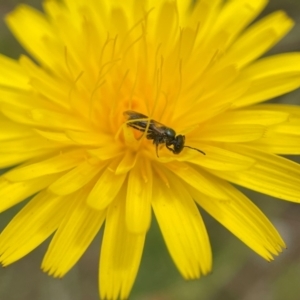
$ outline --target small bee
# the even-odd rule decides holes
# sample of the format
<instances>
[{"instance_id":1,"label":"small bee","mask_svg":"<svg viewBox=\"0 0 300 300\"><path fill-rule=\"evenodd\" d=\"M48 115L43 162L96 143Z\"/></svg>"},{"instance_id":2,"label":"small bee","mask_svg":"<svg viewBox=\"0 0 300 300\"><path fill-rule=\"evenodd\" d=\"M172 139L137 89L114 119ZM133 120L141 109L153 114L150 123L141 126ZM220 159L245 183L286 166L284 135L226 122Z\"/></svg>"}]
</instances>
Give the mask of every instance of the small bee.
<instances>
[{"instance_id":1,"label":"small bee","mask_svg":"<svg viewBox=\"0 0 300 300\"><path fill-rule=\"evenodd\" d=\"M129 122L126 124L129 126L140 131L145 132L147 129L146 138L152 140L154 145L156 145L156 153L158 158L158 145L165 144L168 149L175 154L179 154L183 149L185 147L195 150L205 155L205 153L199 149L184 145L185 143L185 135L177 135L176 137L176 132L172 129L152 119L150 119L146 116L140 113L133 111L124 111L124 116L126 116Z\"/></svg>"}]
</instances>

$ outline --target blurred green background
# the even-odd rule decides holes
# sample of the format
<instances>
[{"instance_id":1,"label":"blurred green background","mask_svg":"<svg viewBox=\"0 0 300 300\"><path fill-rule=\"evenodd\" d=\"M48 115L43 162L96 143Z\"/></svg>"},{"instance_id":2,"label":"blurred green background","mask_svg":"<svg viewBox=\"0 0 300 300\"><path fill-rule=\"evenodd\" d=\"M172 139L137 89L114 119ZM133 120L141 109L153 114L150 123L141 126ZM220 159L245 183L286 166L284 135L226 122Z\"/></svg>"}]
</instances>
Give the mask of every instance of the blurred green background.
<instances>
[{"instance_id":1,"label":"blurred green background","mask_svg":"<svg viewBox=\"0 0 300 300\"><path fill-rule=\"evenodd\" d=\"M211 274L198 280L192 281L185 281L177 271L168 254L156 223L153 224L148 236L141 266L130 299L137 300L231 300L300 300L300 205L279 200L243 189L246 194L254 201L270 219L279 231L286 242L288 248L271 263L266 262L252 251L204 212L203 214L212 245L214 260L213 270ZM40 269L42 258L47 248L49 240L25 258L6 268L0 268L0 300L98 300L98 272L99 250L102 232L100 233L91 246L76 266L62 279L54 279L43 273ZM296 21L296 25L290 34L267 54L273 54L283 52L300 51L300 0L271 0L268 6L264 11L262 16L279 9L285 10ZM0 52L16 59L24 51L10 33L3 21L3 17L17 5L21 3L25 3L41 9L41 0L20 1L14 0L0 0ZM273 100L275 102L294 104L300 104L300 90ZM1 231L23 204L0 215L0 229ZM299 157L290 157L299 162Z\"/></svg>"}]
</instances>

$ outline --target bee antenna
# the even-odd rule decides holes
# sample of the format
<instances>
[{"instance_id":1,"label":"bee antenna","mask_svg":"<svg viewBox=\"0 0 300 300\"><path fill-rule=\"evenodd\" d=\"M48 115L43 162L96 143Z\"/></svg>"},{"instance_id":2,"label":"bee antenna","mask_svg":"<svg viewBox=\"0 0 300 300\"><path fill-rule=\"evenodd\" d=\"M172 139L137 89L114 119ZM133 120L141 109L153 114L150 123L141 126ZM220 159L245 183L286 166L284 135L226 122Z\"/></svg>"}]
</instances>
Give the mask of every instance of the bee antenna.
<instances>
[{"instance_id":1,"label":"bee antenna","mask_svg":"<svg viewBox=\"0 0 300 300\"><path fill-rule=\"evenodd\" d=\"M188 146L184 145L186 146L183 146L197 151L203 154L204 155L206 155L206 153L196 148L195 148Z\"/></svg>"}]
</instances>

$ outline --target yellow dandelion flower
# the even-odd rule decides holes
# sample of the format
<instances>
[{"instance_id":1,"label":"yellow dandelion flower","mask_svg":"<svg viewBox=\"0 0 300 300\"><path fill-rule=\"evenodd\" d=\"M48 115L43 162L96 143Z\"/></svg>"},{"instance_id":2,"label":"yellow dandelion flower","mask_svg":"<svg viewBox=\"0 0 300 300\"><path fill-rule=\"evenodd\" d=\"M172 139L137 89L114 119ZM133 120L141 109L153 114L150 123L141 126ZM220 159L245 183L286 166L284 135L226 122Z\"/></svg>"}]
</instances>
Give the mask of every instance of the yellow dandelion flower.
<instances>
[{"instance_id":1,"label":"yellow dandelion flower","mask_svg":"<svg viewBox=\"0 0 300 300\"><path fill-rule=\"evenodd\" d=\"M42 270L56 277L63 277L80 258L105 222L104 235L100 255L99 282L101 299L127 298L136 277L153 212L173 261L184 278L194 279L211 271L212 260L209 239L197 205L200 206L263 258L271 261L285 246L278 232L259 209L244 195L234 187L232 183L282 199L300 202L300 166L277 154L300 154L300 107L260 103L300 87L300 53L289 53L259 58L292 28L294 22L282 11L275 12L251 24L266 5L266 0L242 0L238 1L200 0L193 6L190 1L172 0L107 1L89 0L49 0L44 2L44 14L23 4L7 16L7 24L31 57L22 55L18 61L0 55L0 168L12 167L0 177L1 212L30 197L34 196L5 228L0 237L1 263L6 266L25 256L53 234L53 238L42 262Z\"/></svg>"}]
</instances>

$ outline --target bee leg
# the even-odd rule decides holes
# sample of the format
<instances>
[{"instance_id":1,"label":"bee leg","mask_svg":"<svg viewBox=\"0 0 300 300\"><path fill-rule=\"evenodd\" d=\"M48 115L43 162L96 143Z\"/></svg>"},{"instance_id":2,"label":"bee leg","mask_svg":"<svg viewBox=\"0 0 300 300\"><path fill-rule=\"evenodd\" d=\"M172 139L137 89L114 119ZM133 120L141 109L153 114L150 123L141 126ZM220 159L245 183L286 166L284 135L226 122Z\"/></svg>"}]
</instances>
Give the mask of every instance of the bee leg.
<instances>
[{"instance_id":1,"label":"bee leg","mask_svg":"<svg viewBox=\"0 0 300 300\"><path fill-rule=\"evenodd\" d=\"M158 158L159 158L158 151L158 144L156 144L156 153Z\"/></svg>"},{"instance_id":2,"label":"bee leg","mask_svg":"<svg viewBox=\"0 0 300 300\"><path fill-rule=\"evenodd\" d=\"M167 149L174 153L174 149L170 147L170 146L166 144Z\"/></svg>"},{"instance_id":3,"label":"bee leg","mask_svg":"<svg viewBox=\"0 0 300 300\"><path fill-rule=\"evenodd\" d=\"M158 152L158 148L159 144L160 144L158 139L154 137L153 139L153 143L156 147L156 152L158 159L159 157Z\"/></svg>"}]
</instances>

